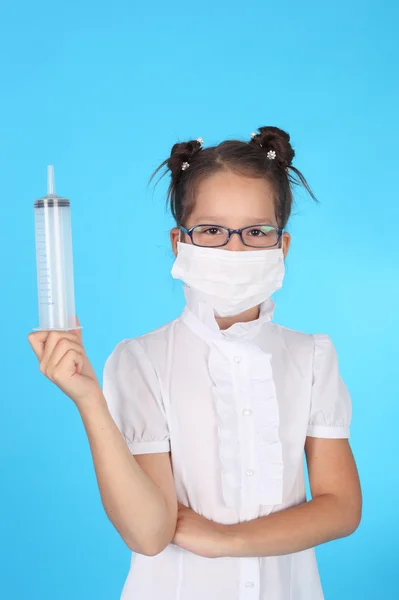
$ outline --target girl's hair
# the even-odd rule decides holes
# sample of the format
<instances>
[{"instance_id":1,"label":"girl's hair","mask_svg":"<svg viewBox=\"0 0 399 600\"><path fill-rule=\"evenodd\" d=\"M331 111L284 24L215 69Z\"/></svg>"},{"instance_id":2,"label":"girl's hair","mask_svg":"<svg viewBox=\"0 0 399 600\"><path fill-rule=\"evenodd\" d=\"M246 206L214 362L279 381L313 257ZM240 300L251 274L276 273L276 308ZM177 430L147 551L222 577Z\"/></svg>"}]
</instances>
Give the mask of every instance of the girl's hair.
<instances>
[{"instance_id":1,"label":"girl's hair","mask_svg":"<svg viewBox=\"0 0 399 600\"><path fill-rule=\"evenodd\" d=\"M215 146L203 148L201 139L173 144L170 156L155 171L150 178L150 182L162 167L167 166L165 173L170 171L171 181L168 189L167 198L173 216L178 224L184 225L194 208L196 192L201 181L219 171L231 171L247 177L263 178L270 182L274 191L276 215L278 226L282 229L286 226L291 212L293 200L292 186L302 184L314 200L317 200L301 172L291 164L295 154L290 142L290 134L272 125L258 128L259 133L253 133L251 139L247 142L236 140L227 140Z\"/></svg>"}]
</instances>

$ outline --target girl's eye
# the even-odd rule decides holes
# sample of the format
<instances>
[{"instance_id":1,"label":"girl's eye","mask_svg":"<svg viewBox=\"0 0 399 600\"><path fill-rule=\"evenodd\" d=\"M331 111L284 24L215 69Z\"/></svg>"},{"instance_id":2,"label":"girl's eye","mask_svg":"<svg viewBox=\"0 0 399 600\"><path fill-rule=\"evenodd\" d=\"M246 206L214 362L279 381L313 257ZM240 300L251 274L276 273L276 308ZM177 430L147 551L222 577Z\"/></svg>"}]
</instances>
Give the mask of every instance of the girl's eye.
<instances>
[{"instance_id":1,"label":"girl's eye","mask_svg":"<svg viewBox=\"0 0 399 600\"><path fill-rule=\"evenodd\" d=\"M199 246L212 247L219 247L224 245L228 240L228 231L224 230L223 226L204 225L195 227L192 234L192 239L193 243Z\"/></svg>"},{"instance_id":2,"label":"girl's eye","mask_svg":"<svg viewBox=\"0 0 399 600\"><path fill-rule=\"evenodd\" d=\"M196 234L197 233L209 235L217 235L222 233L220 229L217 227L201 227L195 230Z\"/></svg>"},{"instance_id":3,"label":"girl's eye","mask_svg":"<svg viewBox=\"0 0 399 600\"><path fill-rule=\"evenodd\" d=\"M275 231L273 228L269 227L265 227L257 228L253 228L249 230L247 230L247 235L251 236L252 237L262 237L267 236L274 232Z\"/></svg>"}]
</instances>

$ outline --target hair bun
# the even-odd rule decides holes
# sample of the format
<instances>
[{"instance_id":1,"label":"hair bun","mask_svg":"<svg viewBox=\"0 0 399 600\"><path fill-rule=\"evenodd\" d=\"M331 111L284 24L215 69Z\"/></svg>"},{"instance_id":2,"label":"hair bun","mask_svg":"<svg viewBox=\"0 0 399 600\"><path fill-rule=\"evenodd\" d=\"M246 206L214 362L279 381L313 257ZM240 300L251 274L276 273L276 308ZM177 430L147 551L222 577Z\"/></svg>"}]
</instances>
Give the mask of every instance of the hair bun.
<instances>
[{"instance_id":1,"label":"hair bun","mask_svg":"<svg viewBox=\"0 0 399 600\"><path fill-rule=\"evenodd\" d=\"M280 128L272 126L266 126L258 128L259 133L254 135L251 141L256 144L261 146L263 150L267 152L271 150L275 151L276 155L275 161L281 167L286 168L290 166L295 155L295 153L290 143L290 135Z\"/></svg>"},{"instance_id":2,"label":"hair bun","mask_svg":"<svg viewBox=\"0 0 399 600\"><path fill-rule=\"evenodd\" d=\"M187 142L175 143L172 148L170 157L167 161L167 165L171 172L173 180L175 179L181 174L183 163L190 163L192 159L202 148L202 139L198 138L197 140L191 140Z\"/></svg>"}]
</instances>

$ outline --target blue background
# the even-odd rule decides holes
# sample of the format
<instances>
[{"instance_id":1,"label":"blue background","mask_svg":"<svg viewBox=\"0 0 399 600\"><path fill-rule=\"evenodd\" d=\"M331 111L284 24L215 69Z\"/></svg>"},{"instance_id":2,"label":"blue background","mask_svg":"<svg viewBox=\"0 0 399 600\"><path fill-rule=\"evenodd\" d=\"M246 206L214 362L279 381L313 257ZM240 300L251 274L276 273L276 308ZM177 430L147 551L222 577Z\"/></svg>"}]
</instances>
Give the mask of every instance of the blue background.
<instances>
[{"instance_id":1,"label":"blue background","mask_svg":"<svg viewBox=\"0 0 399 600\"><path fill-rule=\"evenodd\" d=\"M130 554L103 512L85 432L74 404L41 374L26 337L38 325L34 237L33 200L46 192L46 164L55 164L57 192L71 198L77 311L82 323L86 350L100 378L105 360L119 340L154 329L178 315L184 303L180 287L169 275L173 259L167 234L172 223L165 209L166 177L154 192L147 184L151 173L168 155L174 142L202 136L208 146L229 138L247 139L257 126L276 125L290 132L297 162L321 202L318 207L301 191L289 228L293 236L285 284L277 298L276 321L302 331L329 333L337 347L342 373L353 397L352 447L358 464L364 493L363 523L353 536L316 549L326 600L398 599L396 579L399 527L396 502L398 490L397 435L398 242L399 203L397 189L398 139L398 4L392 1L293 2L232 3L228 1L185 3L73 0L62 2L4 2L0 17L0 160L2 207L1 392L0 481L0 597L9 600L118 599L128 570Z\"/></svg>"}]
</instances>

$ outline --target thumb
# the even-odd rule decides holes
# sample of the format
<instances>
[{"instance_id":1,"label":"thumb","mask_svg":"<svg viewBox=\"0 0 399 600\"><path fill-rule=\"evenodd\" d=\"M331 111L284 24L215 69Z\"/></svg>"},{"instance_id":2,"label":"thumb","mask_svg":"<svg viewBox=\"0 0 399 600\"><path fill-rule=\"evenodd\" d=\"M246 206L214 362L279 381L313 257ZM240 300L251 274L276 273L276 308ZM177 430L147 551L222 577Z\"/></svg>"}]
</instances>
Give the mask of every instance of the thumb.
<instances>
[{"instance_id":1,"label":"thumb","mask_svg":"<svg viewBox=\"0 0 399 600\"><path fill-rule=\"evenodd\" d=\"M82 330L80 329L75 329L71 331L78 336L78 338L80 343L83 345L82 342ZM77 315L75 315L76 323L77 327L80 327L80 323L79 319Z\"/></svg>"},{"instance_id":2,"label":"thumb","mask_svg":"<svg viewBox=\"0 0 399 600\"><path fill-rule=\"evenodd\" d=\"M39 361L41 361L43 357L44 353L45 343L47 339L49 332L47 331L40 331L28 334L28 339L31 346Z\"/></svg>"}]
</instances>

